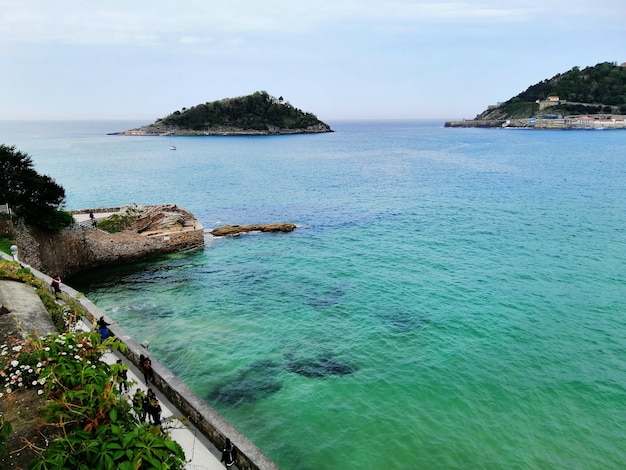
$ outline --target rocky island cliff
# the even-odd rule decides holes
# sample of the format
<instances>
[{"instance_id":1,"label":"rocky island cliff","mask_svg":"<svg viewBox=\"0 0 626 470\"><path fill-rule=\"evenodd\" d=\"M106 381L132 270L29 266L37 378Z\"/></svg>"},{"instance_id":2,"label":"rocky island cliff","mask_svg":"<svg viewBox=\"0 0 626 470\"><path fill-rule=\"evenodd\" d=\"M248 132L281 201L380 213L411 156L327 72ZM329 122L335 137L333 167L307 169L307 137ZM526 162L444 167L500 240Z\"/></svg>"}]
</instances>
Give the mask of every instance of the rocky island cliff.
<instances>
[{"instance_id":1,"label":"rocky island cliff","mask_svg":"<svg viewBox=\"0 0 626 470\"><path fill-rule=\"evenodd\" d=\"M179 110L149 125L111 134L136 136L151 135L270 135L320 133L333 132L329 125L319 120L315 115L296 108L281 97L276 98L263 91L258 91L251 95L210 102Z\"/></svg>"}]
</instances>

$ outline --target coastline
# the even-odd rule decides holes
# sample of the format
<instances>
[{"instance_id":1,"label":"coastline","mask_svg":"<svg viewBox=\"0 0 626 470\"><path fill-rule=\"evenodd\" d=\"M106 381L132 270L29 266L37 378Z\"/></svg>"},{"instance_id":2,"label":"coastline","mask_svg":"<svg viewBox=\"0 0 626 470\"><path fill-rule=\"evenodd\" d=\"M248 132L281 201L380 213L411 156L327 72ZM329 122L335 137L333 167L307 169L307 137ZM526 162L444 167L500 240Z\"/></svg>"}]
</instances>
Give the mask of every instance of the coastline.
<instances>
[{"instance_id":1,"label":"coastline","mask_svg":"<svg viewBox=\"0 0 626 470\"><path fill-rule=\"evenodd\" d=\"M198 219L187 211L175 205L167 205L127 206L123 207L73 211L75 223L56 234L51 234L36 227L27 225L20 219L13 221L6 219L0 219L0 231L14 237L20 251L20 259L33 267L66 277L85 271L103 266L121 264L158 255L179 252L203 247L205 243L204 228ZM134 226L112 234L93 226L89 217L90 211L94 213L94 221L98 224L112 214L136 218Z\"/></svg>"},{"instance_id":2,"label":"coastline","mask_svg":"<svg viewBox=\"0 0 626 470\"><path fill-rule=\"evenodd\" d=\"M601 129L620 130L626 129L626 116L568 116L564 117L554 116L541 116L529 118L481 120L479 119L455 121L449 121L445 122L444 127L458 128L514 128L537 129L589 130L597 130Z\"/></svg>"},{"instance_id":3,"label":"coastline","mask_svg":"<svg viewBox=\"0 0 626 470\"><path fill-rule=\"evenodd\" d=\"M275 126L268 126L265 130L236 128L230 127L220 127L200 130L175 128L156 125L149 125L124 131L109 133L106 135L131 136L230 136L254 136L277 135L312 134L322 133L335 132L328 126L322 123L304 128L289 129Z\"/></svg>"},{"instance_id":4,"label":"coastline","mask_svg":"<svg viewBox=\"0 0 626 470\"><path fill-rule=\"evenodd\" d=\"M151 356L154 373L153 385L161 392L185 420L194 425L189 429L193 435L198 430L213 448L208 450L215 455L223 445L226 438L230 439L237 447L239 451L238 455L237 468L248 470L276 470L280 468L214 409L205 402L172 372L155 358ZM84 323L91 326L98 318L103 317L110 323L109 330L121 342L127 346L122 355L139 371L139 356L148 352L145 348L118 325L114 323L106 314L82 294L66 284L63 284L62 290L82 305L87 313ZM50 284L51 277L31 267L30 269L34 276L43 280L46 284ZM1 252L0 257L9 261L14 261L11 257L5 253ZM43 321L47 319L41 314Z\"/></svg>"}]
</instances>

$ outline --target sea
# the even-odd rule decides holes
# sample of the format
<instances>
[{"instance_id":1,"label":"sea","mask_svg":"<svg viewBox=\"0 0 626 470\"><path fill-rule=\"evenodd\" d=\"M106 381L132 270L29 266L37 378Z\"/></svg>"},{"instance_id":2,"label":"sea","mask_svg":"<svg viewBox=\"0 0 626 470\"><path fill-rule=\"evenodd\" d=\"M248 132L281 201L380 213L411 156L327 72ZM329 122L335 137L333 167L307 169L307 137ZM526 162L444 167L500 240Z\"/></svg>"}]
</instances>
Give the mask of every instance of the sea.
<instances>
[{"instance_id":1,"label":"sea","mask_svg":"<svg viewBox=\"0 0 626 470\"><path fill-rule=\"evenodd\" d=\"M140 121L0 122L0 141L30 155L38 172L49 175L66 189L66 209L109 207L130 204L174 203L194 213L207 230L221 225L291 222L298 226L292 233L256 233L219 239L207 233L205 248L87 273L63 280L82 292L139 341L148 341L150 354L168 367L283 469L622 469L626 464L626 131L452 129L437 121L330 121L333 133L308 135L180 137L171 138L106 135L146 124Z\"/></svg>"}]
</instances>

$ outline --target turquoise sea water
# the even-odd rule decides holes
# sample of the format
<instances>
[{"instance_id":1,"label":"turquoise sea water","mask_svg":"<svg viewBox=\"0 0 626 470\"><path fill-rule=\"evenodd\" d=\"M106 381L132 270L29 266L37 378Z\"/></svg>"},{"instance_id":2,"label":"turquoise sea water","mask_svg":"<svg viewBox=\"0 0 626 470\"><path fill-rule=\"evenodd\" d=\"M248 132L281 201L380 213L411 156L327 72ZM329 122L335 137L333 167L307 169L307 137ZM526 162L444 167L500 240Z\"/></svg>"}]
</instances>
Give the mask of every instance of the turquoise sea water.
<instances>
[{"instance_id":1,"label":"turquoise sea water","mask_svg":"<svg viewBox=\"0 0 626 470\"><path fill-rule=\"evenodd\" d=\"M38 170L50 175L67 189L69 209L136 203L175 203L194 212L208 229L226 223L295 222L299 228L291 234L264 234L207 240L206 249L80 276L70 281L140 341L149 340L151 353L177 374L284 469L543 468L591 469L622 468L626 460L626 180L626 131L545 131L442 128L443 122L331 122L336 133L310 136L175 138L176 153L164 137L124 137L103 135L145 123L0 123L0 140L30 154Z\"/></svg>"}]
</instances>

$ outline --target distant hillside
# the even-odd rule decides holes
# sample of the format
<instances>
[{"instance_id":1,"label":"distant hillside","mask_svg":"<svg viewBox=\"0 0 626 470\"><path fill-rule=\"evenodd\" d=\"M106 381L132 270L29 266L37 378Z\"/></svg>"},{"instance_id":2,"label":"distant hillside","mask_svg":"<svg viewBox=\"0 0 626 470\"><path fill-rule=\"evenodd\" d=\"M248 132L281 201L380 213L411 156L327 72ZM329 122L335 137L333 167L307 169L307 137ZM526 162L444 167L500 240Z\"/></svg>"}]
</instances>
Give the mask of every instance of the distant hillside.
<instances>
[{"instance_id":1,"label":"distant hillside","mask_svg":"<svg viewBox=\"0 0 626 470\"><path fill-rule=\"evenodd\" d=\"M186 135L237 135L313 133L332 132L331 127L318 119L314 114L303 111L294 107L281 97L277 98L270 96L266 91L258 91L250 95L234 98L230 98L198 105L188 108L184 108L156 121L150 125L124 132L128 135L146 135L163 134Z\"/></svg>"},{"instance_id":2,"label":"distant hillside","mask_svg":"<svg viewBox=\"0 0 626 470\"><path fill-rule=\"evenodd\" d=\"M584 68L574 67L569 71L555 76L533 85L523 92L505 102L495 106L491 106L474 119L479 120L498 120L531 118L537 115L541 109L548 108L545 104L540 108L540 102L545 101L550 97L554 97L549 107L549 114L571 115L594 114L604 113L609 114L626 114L626 67L619 66L614 63L604 62L591 67Z\"/></svg>"}]
</instances>

